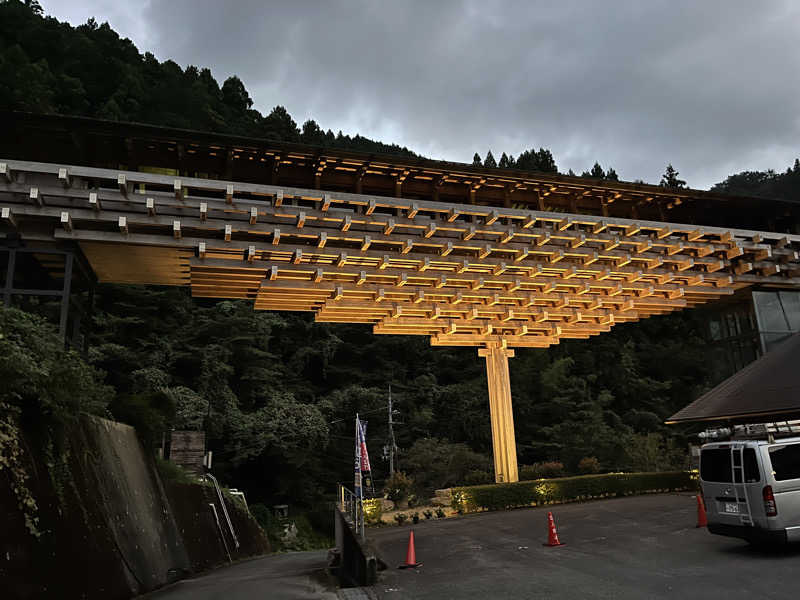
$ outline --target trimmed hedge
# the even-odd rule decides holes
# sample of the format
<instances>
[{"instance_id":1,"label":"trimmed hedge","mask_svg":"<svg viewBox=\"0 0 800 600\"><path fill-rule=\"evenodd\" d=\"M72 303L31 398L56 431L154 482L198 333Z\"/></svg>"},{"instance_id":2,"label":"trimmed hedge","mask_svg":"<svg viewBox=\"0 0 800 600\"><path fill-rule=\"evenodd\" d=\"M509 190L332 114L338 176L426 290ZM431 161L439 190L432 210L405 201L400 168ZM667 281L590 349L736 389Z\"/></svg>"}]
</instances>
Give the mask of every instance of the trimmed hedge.
<instances>
[{"instance_id":1,"label":"trimmed hedge","mask_svg":"<svg viewBox=\"0 0 800 600\"><path fill-rule=\"evenodd\" d=\"M484 510L502 510L512 508L572 502L592 499L652 493L689 490L697 488L696 474L689 471L676 471L674 472L628 473L619 473L579 476L467 487L451 488L452 507L460 512L474 512Z\"/></svg>"}]
</instances>

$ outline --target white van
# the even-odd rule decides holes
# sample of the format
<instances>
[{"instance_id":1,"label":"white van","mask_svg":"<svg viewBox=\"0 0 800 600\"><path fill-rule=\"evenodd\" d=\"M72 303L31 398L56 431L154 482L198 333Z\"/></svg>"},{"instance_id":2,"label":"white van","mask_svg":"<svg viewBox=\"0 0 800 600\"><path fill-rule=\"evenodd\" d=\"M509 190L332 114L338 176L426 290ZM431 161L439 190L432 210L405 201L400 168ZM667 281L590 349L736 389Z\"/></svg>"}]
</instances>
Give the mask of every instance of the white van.
<instances>
[{"instance_id":1,"label":"white van","mask_svg":"<svg viewBox=\"0 0 800 600\"><path fill-rule=\"evenodd\" d=\"M742 538L754 543L783 543L800 541L800 436L778 439L770 432L761 439L737 440L734 432L733 440L709 443L702 446L700 457L700 480L707 513L708 529L711 533Z\"/></svg>"}]
</instances>

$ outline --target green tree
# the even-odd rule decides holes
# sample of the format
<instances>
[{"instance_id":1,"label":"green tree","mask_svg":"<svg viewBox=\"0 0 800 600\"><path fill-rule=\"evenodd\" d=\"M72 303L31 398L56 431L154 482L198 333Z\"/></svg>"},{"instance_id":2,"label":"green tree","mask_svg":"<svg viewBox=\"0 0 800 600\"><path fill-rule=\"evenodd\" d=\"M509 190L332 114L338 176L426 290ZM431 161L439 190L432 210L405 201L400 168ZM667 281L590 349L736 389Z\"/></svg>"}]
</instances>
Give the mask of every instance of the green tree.
<instances>
[{"instance_id":1,"label":"green tree","mask_svg":"<svg viewBox=\"0 0 800 600\"><path fill-rule=\"evenodd\" d=\"M417 494L422 495L430 495L436 489L440 489L464 483L467 474L473 471L482 471L489 472L491 468L489 458L485 455L474 452L464 443L451 443L445 439L431 438L422 438L417 440L405 454L403 460L404 470L413 477Z\"/></svg>"},{"instance_id":2,"label":"green tree","mask_svg":"<svg viewBox=\"0 0 800 600\"><path fill-rule=\"evenodd\" d=\"M489 150L483 162L483 166L489 168L497 168L497 163L490 149Z\"/></svg>"},{"instance_id":3,"label":"green tree","mask_svg":"<svg viewBox=\"0 0 800 600\"><path fill-rule=\"evenodd\" d=\"M674 188L682 188L686 186L686 181L678 178L679 172L669 163L664 174L663 174L659 185L663 187Z\"/></svg>"},{"instance_id":4,"label":"green tree","mask_svg":"<svg viewBox=\"0 0 800 600\"><path fill-rule=\"evenodd\" d=\"M551 173L557 173L558 171L555 161L551 152L547 149L541 148L537 151L533 148L521 153L516 160L516 168L523 170L536 171Z\"/></svg>"},{"instance_id":5,"label":"green tree","mask_svg":"<svg viewBox=\"0 0 800 600\"><path fill-rule=\"evenodd\" d=\"M91 19L77 27L44 16L38 3L33 1L7 0L0 3L0 108L46 113L73 114L175 127L182 127L298 142L301 133L284 107L276 107L267 117L252 109L253 101L244 84L237 76L230 77L220 87L208 69L190 65L183 69L173 61L159 62L150 52L140 53L130 40L121 38L108 24ZM357 135L336 137L329 130L323 138L326 145L370 152L382 152L414 157L416 153L395 144L386 144ZM313 143L324 143L315 131Z\"/></svg>"},{"instance_id":6,"label":"green tree","mask_svg":"<svg viewBox=\"0 0 800 600\"><path fill-rule=\"evenodd\" d=\"M267 138L285 141L300 141L300 134L297 125L283 106L276 106L267 117L264 118L259 128L259 133Z\"/></svg>"},{"instance_id":7,"label":"green tree","mask_svg":"<svg viewBox=\"0 0 800 600\"><path fill-rule=\"evenodd\" d=\"M325 145L326 139L325 134L317 123L313 120L310 119L303 123L300 139L303 143L318 145Z\"/></svg>"},{"instance_id":8,"label":"green tree","mask_svg":"<svg viewBox=\"0 0 800 600\"><path fill-rule=\"evenodd\" d=\"M580 175L583 177L588 177L600 179L604 179L606 177L606 173L598 162L595 163L590 171L585 171Z\"/></svg>"},{"instance_id":9,"label":"green tree","mask_svg":"<svg viewBox=\"0 0 800 600\"><path fill-rule=\"evenodd\" d=\"M472 165L475 166L483 166L482 160L481 159L478 153L476 152L473 157Z\"/></svg>"},{"instance_id":10,"label":"green tree","mask_svg":"<svg viewBox=\"0 0 800 600\"><path fill-rule=\"evenodd\" d=\"M235 113L244 113L253 106L253 101L250 97L243 83L238 77L234 75L226 79L221 89L223 102ZM277 107L273 111L273 115L277 109L282 109L282 107ZM285 110L284 108L281 116L285 115Z\"/></svg>"},{"instance_id":11,"label":"green tree","mask_svg":"<svg viewBox=\"0 0 800 600\"><path fill-rule=\"evenodd\" d=\"M113 390L102 383L103 374L83 361L78 352L64 349L63 343L52 325L35 315L12 308L0 308L0 403L17 407L30 419L41 419L45 422L64 422L74 419L81 412L106 415L105 407L113 396Z\"/></svg>"}]
</instances>

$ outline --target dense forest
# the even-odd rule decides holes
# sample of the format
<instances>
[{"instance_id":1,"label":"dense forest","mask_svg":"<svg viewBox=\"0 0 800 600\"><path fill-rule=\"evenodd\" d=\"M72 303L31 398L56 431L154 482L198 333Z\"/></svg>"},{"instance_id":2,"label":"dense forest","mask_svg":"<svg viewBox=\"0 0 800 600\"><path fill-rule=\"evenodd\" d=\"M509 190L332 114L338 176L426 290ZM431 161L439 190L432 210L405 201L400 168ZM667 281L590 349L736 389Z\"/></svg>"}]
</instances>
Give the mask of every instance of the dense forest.
<instances>
[{"instance_id":1,"label":"dense forest","mask_svg":"<svg viewBox=\"0 0 800 600\"><path fill-rule=\"evenodd\" d=\"M172 428L205 429L215 457L215 471L227 484L243 488L260 501L308 504L333 491L335 482L352 480L353 418L357 411L368 420L368 442L378 481L387 475L387 463L380 458L388 438L386 405L390 386L397 411L398 465L417 479L421 492L440 486L491 478L491 440L484 366L474 349L430 347L426 338L373 335L369 326L317 324L309 314L255 312L249 302L193 300L184 289L100 286L88 360L97 375L108 405L98 408L98 392L92 392L92 409L135 425L146 444L159 445L162 432ZM574 472L582 458L595 457L601 469L666 469L686 462L687 430L664 427L663 420L725 376L705 338L703 311L693 310L615 327L612 332L584 341L566 341L547 350L522 349L510 363L519 458L523 464L559 461ZM76 28L44 15L37 2L0 1L0 108L90 116L414 156L414 152L396 145L324 130L311 119L299 128L286 109L278 105L265 117L256 110L243 82L234 76L219 85L208 69L159 61L150 53L141 54L130 40L123 39L106 23L89 22ZM741 173L716 186L725 192L790 197L800 191L800 162L785 172ZM474 162L486 166L559 172L551 151L533 147L518 156L475 155ZM596 164L582 175L617 180L616 170ZM670 164L661 184L685 186Z\"/></svg>"}]
</instances>

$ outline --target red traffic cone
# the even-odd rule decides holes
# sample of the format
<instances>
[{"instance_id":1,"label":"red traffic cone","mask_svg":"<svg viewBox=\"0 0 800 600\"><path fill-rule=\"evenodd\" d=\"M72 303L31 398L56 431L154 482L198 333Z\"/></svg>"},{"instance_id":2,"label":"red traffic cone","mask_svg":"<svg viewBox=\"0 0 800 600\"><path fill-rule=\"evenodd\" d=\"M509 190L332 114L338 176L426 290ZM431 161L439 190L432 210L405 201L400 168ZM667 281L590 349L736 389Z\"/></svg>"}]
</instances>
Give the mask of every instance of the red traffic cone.
<instances>
[{"instance_id":1,"label":"red traffic cone","mask_svg":"<svg viewBox=\"0 0 800 600\"><path fill-rule=\"evenodd\" d=\"M564 545L559 539L553 517L552 512L548 512L548 542L544 545L549 547Z\"/></svg>"},{"instance_id":2,"label":"red traffic cone","mask_svg":"<svg viewBox=\"0 0 800 600\"><path fill-rule=\"evenodd\" d=\"M410 531L405 564L399 566L398 568L402 569L411 568L417 568L422 566L422 563L417 563L416 560L415 547L414 534L413 530Z\"/></svg>"},{"instance_id":3,"label":"red traffic cone","mask_svg":"<svg viewBox=\"0 0 800 600\"><path fill-rule=\"evenodd\" d=\"M708 524L706 511L703 499L701 495L696 495L697 503L697 523L696 527L699 528L706 527Z\"/></svg>"}]
</instances>

